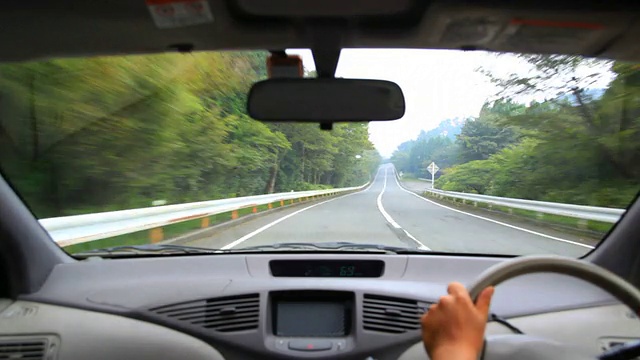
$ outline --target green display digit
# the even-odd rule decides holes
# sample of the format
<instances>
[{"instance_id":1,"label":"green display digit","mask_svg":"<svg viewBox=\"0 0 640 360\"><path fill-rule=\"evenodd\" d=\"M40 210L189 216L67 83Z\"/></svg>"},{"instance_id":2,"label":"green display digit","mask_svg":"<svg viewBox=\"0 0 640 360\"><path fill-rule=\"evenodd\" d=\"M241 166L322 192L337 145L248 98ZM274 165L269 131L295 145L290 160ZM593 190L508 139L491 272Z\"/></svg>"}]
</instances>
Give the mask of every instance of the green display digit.
<instances>
[{"instance_id":1,"label":"green display digit","mask_svg":"<svg viewBox=\"0 0 640 360\"><path fill-rule=\"evenodd\" d=\"M355 266L341 266L339 270L339 275L342 277L350 277L354 275L355 271Z\"/></svg>"},{"instance_id":2,"label":"green display digit","mask_svg":"<svg viewBox=\"0 0 640 360\"><path fill-rule=\"evenodd\" d=\"M345 266L341 266L339 270L339 275L342 276L349 276L345 274L347 274L347 267Z\"/></svg>"}]
</instances>

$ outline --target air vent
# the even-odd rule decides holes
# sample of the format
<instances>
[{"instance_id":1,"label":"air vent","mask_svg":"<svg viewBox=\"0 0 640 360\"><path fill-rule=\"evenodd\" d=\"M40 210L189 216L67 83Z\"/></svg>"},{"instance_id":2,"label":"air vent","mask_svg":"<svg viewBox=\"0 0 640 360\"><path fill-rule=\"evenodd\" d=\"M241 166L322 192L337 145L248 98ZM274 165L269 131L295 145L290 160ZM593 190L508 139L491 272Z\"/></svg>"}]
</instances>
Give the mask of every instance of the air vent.
<instances>
[{"instance_id":1,"label":"air vent","mask_svg":"<svg viewBox=\"0 0 640 360\"><path fill-rule=\"evenodd\" d=\"M246 295L202 300L170 305L151 309L155 313L177 320L186 322L209 329L225 333L257 329L259 320L259 294Z\"/></svg>"},{"instance_id":2,"label":"air vent","mask_svg":"<svg viewBox=\"0 0 640 360\"><path fill-rule=\"evenodd\" d=\"M365 330L397 334L403 333L420 328L420 319L423 313L419 307L417 302L412 300L365 294L363 301L363 326Z\"/></svg>"},{"instance_id":3,"label":"air vent","mask_svg":"<svg viewBox=\"0 0 640 360\"><path fill-rule=\"evenodd\" d=\"M45 338L12 337L8 338L0 337L0 359L30 359L34 360L39 359L46 359L50 358L48 352L48 345L49 341Z\"/></svg>"}]
</instances>

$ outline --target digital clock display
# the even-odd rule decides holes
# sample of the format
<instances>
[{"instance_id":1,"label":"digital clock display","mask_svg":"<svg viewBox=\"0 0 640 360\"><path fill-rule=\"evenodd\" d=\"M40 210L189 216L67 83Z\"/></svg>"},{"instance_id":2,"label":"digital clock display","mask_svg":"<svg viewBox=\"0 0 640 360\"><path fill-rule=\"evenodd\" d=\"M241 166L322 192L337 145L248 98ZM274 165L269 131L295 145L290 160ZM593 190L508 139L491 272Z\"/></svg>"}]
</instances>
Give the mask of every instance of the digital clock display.
<instances>
[{"instance_id":1,"label":"digital clock display","mask_svg":"<svg viewBox=\"0 0 640 360\"><path fill-rule=\"evenodd\" d=\"M275 277L346 277L378 277L382 276L384 269L384 262L380 260L285 260L272 260L270 263L271 274Z\"/></svg>"}]
</instances>

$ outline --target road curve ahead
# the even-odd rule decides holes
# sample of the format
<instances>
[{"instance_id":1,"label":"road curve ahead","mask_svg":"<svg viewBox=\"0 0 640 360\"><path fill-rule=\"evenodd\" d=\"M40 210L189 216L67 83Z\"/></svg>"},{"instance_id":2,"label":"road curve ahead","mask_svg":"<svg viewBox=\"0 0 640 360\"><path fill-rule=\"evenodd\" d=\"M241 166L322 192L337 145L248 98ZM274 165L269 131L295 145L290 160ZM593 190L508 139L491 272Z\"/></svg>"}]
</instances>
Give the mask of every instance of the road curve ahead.
<instances>
[{"instance_id":1,"label":"road curve ahead","mask_svg":"<svg viewBox=\"0 0 640 360\"><path fill-rule=\"evenodd\" d=\"M531 229L494 220L485 216L472 214L431 201L403 188L398 182L393 169L390 165L387 169L387 188L383 196L383 204L386 210L398 223L407 232L434 251L474 253L520 254L558 254L570 256L581 256L591 249L589 245L584 245L567 236L552 234L544 229Z\"/></svg>"},{"instance_id":2,"label":"road curve ahead","mask_svg":"<svg viewBox=\"0 0 640 360\"><path fill-rule=\"evenodd\" d=\"M371 185L365 190L316 203L267 214L224 230L207 239L192 241L188 245L227 249L287 242L333 242L344 241L367 244L380 244L458 253L477 253L518 255L527 254L557 254L569 256L580 256L590 250L590 246L581 244L570 236L539 228L533 229L509 224L435 203L401 187L397 180L393 166L388 164L380 167Z\"/></svg>"}]
</instances>

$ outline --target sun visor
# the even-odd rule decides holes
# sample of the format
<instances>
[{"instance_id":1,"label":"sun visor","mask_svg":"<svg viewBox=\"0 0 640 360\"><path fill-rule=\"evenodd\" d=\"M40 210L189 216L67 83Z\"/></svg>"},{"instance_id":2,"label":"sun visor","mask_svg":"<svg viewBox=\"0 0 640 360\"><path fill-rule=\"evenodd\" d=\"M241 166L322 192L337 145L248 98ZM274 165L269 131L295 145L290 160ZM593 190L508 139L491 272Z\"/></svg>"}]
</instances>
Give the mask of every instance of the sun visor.
<instances>
[{"instance_id":1,"label":"sun visor","mask_svg":"<svg viewBox=\"0 0 640 360\"><path fill-rule=\"evenodd\" d=\"M235 0L238 8L250 15L261 17L311 17L315 18L330 17L349 17L372 16L388 16L407 12L414 6L416 0L320 0L272 0L268 1L262 0Z\"/></svg>"},{"instance_id":2,"label":"sun visor","mask_svg":"<svg viewBox=\"0 0 640 360\"><path fill-rule=\"evenodd\" d=\"M434 48L502 51L506 52L531 53L580 54L590 56L599 56L616 39L625 32L633 20L633 14L616 13L552 12L509 9L491 9L476 7L437 6L431 9L424 21L430 25L424 28L425 36L423 46Z\"/></svg>"}]
</instances>

